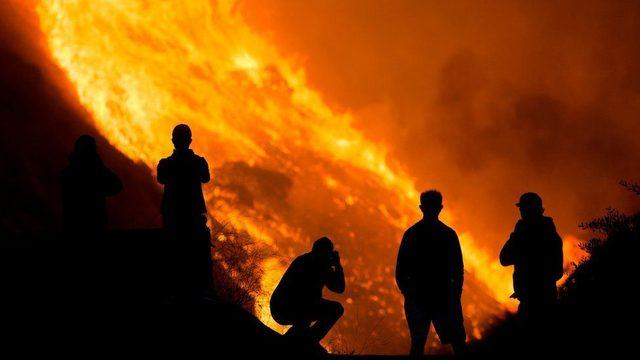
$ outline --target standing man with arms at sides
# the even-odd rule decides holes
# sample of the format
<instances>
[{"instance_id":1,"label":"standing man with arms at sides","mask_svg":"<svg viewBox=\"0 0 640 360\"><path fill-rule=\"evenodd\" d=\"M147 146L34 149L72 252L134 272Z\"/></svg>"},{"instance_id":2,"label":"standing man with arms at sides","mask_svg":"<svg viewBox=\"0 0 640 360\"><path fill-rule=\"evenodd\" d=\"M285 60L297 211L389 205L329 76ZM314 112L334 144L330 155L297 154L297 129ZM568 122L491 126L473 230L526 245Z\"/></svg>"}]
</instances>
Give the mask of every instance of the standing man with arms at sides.
<instances>
[{"instance_id":1,"label":"standing man with arms at sides","mask_svg":"<svg viewBox=\"0 0 640 360\"><path fill-rule=\"evenodd\" d=\"M466 351L466 335L464 327L461 300L463 284L463 259L460 245L456 232L438 219L443 206L441 193L435 190L429 190L420 195L420 207L424 217L405 232L400 246L396 268L396 281L405 299L405 313L411 337L411 357L423 356L430 325L432 322L443 344L451 344L456 355L463 355Z\"/></svg>"},{"instance_id":2,"label":"standing man with arms at sides","mask_svg":"<svg viewBox=\"0 0 640 360\"><path fill-rule=\"evenodd\" d=\"M172 133L172 141L175 148L171 156L160 160L157 169L157 181L164 186L164 190L161 207L163 226L170 242L171 254L174 260L173 275L173 295L176 300L189 302L202 300L211 289L212 276L211 257L211 246L209 230L206 225L206 207L202 190L202 184L210 181L210 175L208 165L204 158L195 154L189 147L192 141L191 129L183 123L175 127Z\"/></svg>"},{"instance_id":3,"label":"standing man with arms at sides","mask_svg":"<svg viewBox=\"0 0 640 360\"><path fill-rule=\"evenodd\" d=\"M557 291L556 282L563 276L563 259L562 240L556 229L553 219L543 215L544 211L541 198L537 193L530 192L522 195L516 205L520 211L521 217L500 253L500 261L503 266L514 265L513 282L515 292L512 296L520 301L518 315L524 327L526 340L530 340L543 334L549 334L552 329L549 323L553 318L554 309L557 301Z\"/></svg>"}]
</instances>

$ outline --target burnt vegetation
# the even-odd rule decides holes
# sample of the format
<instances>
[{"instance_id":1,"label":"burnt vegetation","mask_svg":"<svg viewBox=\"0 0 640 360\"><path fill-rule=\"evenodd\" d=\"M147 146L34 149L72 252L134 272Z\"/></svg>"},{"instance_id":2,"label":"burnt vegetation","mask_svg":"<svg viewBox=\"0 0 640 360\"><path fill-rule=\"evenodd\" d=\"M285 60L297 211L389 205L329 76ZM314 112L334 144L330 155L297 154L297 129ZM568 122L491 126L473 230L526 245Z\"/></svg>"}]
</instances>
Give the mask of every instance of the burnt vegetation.
<instances>
[{"instance_id":1,"label":"burnt vegetation","mask_svg":"<svg viewBox=\"0 0 640 360\"><path fill-rule=\"evenodd\" d=\"M261 293L261 279L264 274L262 263L269 255L269 250L257 243L246 232L239 232L229 225L213 221L212 238L213 250L213 272L215 292L218 298L223 302L237 305L248 311L253 312L255 308L255 300Z\"/></svg>"}]
</instances>

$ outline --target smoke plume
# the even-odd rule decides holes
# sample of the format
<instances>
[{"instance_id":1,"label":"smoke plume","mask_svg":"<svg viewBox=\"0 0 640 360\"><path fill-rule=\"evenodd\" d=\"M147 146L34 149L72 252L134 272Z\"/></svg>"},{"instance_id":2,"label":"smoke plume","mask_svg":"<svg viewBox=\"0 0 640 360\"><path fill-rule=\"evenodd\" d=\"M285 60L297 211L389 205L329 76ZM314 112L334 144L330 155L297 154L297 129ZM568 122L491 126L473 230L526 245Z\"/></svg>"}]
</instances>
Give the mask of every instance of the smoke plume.
<instances>
[{"instance_id":1,"label":"smoke plume","mask_svg":"<svg viewBox=\"0 0 640 360\"><path fill-rule=\"evenodd\" d=\"M582 1L541 2L517 1L476 2L386 1L326 1L244 0L238 9L259 32L268 34L282 51L303 65L312 84L318 87L328 102L356 114L356 126L373 138L385 143L422 188L439 188L444 192L446 205L453 209L458 230L469 231L496 255L518 215L513 205L521 193L535 190L543 196L548 214L555 218L561 233L586 237L577 230L577 223L601 213L608 205L631 206L628 195L615 185L622 178L638 178L640 111L640 44L635 40L640 30L640 5L634 2Z\"/></svg>"}]
</instances>

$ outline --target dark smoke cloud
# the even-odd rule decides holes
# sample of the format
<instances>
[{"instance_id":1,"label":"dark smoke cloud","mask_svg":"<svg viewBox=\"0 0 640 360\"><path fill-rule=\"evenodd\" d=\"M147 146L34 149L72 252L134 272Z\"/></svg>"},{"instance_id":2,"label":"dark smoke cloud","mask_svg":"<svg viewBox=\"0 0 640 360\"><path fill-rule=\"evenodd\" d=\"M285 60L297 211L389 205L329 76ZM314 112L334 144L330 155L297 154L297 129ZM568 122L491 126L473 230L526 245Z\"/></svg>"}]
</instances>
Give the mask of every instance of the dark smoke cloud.
<instances>
[{"instance_id":1,"label":"dark smoke cloud","mask_svg":"<svg viewBox=\"0 0 640 360\"><path fill-rule=\"evenodd\" d=\"M459 230L469 230L494 252L509 232L517 216L513 204L521 192L535 190L543 194L549 214L555 217L562 232L578 234L577 224L601 213L608 206L631 208L630 197L616 185L619 178L639 179L639 164L640 56L640 3L599 1L554 2L506 1L483 2L471 1L442 2L438 1L316 0L301 2L281 0L243 0L238 9L257 31L268 34L284 54L296 58L307 71L310 82L337 108L352 111L358 118L356 125L373 139L385 143L421 187L441 187L454 213Z\"/></svg>"}]
</instances>

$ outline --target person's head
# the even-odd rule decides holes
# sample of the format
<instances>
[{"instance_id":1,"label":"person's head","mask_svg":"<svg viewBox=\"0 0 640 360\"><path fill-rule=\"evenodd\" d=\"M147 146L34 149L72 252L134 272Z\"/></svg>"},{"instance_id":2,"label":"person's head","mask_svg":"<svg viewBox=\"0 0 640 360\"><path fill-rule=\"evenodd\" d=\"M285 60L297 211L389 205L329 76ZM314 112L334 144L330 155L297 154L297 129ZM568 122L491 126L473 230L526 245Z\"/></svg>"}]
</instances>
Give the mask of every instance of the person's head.
<instances>
[{"instance_id":1,"label":"person's head","mask_svg":"<svg viewBox=\"0 0 640 360\"><path fill-rule=\"evenodd\" d=\"M313 243L312 250L312 254L318 258L327 259L330 257L334 250L334 246L331 240L327 237L322 237Z\"/></svg>"},{"instance_id":2,"label":"person's head","mask_svg":"<svg viewBox=\"0 0 640 360\"><path fill-rule=\"evenodd\" d=\"M191 130L188 125L184 124L179 124L173 129L172 136L172 141L176 149L181 150L188 149L191 143L192 139L192 135Z\"/></svg>"},{"instance_id":3,"label":"person's head","mask_svg":"<svg viewBox=\"0 0 640 360\"><path fill-rule=\"evenodd\" d=\"M522 218L528 218L532 217L541 216L544 212L544 210L541 197L536 193L532 192L528 192L521 195L518 203L515 204L519 209Z\"/></svg>"},{"instance_id":4,"label":"person's head","mask_svg":"<svg viewBox=\"0 0 640 360\"><path fill-rule=\"evenodd\" d=\"M435 190L430 190L423 192L420 196L420 208L425 218L433 219L437 219L443 207L442 201L443 201L442 195L439 191Z\"/></svg>"},{"instance_id":5,"label":"person's head","mask_svg":"<svg viewBox=\"0 0 640 360\"><path fill-rule=\"evenodd\" d=\"M97 156L97 148L95 139L91 136L86 134L80 136L76 141L74 145L74 149L71 155L71 159L74 161L83 161L95 159Z\"/></svg>"}]
</instances>

